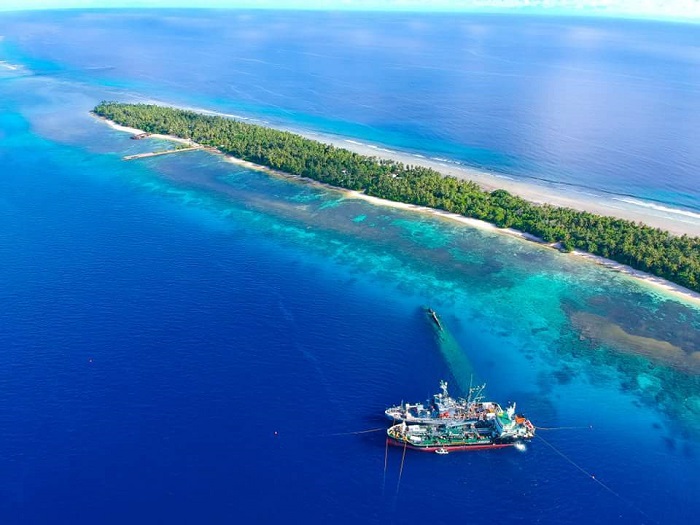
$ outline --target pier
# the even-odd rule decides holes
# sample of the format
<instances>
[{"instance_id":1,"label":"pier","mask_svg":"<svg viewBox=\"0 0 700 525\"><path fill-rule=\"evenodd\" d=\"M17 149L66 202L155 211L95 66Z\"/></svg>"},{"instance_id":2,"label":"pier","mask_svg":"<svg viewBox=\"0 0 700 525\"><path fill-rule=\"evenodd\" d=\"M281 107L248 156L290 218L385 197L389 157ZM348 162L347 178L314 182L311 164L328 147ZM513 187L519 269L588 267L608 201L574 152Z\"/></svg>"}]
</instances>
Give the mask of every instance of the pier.
<instances>
[{"instance_id":1,"label":"pier","mask_svg":"<svg viewBox=\"0 0 700 525\"><path fill-rule=\"evenodd\" d=\"M183 148L179 148L168 150L154 151L125 156L123 158L125 161L158 156L170 154L204 149L203 146L197 145Z\"/></svg>"}]
</instances>

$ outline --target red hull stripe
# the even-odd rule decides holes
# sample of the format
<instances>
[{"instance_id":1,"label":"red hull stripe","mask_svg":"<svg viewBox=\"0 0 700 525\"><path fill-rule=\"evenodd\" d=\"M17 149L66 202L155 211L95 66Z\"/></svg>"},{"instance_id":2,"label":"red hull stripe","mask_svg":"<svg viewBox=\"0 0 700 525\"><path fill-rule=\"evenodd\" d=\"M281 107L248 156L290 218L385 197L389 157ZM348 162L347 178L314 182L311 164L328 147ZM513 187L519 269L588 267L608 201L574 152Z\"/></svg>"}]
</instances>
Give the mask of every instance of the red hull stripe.
<instances>
[{"instance_id":1,"label":"red hull stripe","mask_svg":"<svg viewBox=\"0 0 700 525\"><path fill-rule=\"evenodd\" d=\"M447 445L443 447L439 446L427 446L421 447L396 441L390 438L389 441L392 445L399 447L404 447L416 450L428 452L434 452L442 448L448 451L480 450L487 449L496 449L514 446L515 443L501 444L495 444L461 445Z\"/></svg>"}]
</instances>

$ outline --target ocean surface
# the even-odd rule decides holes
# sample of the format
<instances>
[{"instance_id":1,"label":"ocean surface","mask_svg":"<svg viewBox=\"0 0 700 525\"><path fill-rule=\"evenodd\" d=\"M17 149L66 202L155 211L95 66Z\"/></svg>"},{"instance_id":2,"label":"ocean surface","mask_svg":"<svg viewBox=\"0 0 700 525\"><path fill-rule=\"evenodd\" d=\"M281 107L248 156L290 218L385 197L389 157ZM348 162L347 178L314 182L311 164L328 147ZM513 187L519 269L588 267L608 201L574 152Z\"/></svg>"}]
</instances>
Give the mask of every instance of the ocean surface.
<instances>
[{"instance_id":1,"label":"ocean surface","mask_svg":"<svg viewBox=\"0 0 700 525\"><path fill-rule=\"evenodd\" d=\"M473 15L452 16L201 11L77 11L0 15L0 524L395 523L692 523L700 511L700 308L620 274L499 232L369 203L329 189L244 168L201 151L127 162L121 156L166 146L157 140L134 141L87 114L101 99L150 100L220 111L271 125L333 135L578 191L691 213L700 212L700 81L698 26L629 21ZM392 404L429 398L444 377L456 396L472 382L486 382L489 397L504 404L512 400L541 430L524 452L512 449L440 456L385 448L383 409ZM439 343L422 309L435 307L451 335L449 347Z\"/></svg>"}]
</instances>

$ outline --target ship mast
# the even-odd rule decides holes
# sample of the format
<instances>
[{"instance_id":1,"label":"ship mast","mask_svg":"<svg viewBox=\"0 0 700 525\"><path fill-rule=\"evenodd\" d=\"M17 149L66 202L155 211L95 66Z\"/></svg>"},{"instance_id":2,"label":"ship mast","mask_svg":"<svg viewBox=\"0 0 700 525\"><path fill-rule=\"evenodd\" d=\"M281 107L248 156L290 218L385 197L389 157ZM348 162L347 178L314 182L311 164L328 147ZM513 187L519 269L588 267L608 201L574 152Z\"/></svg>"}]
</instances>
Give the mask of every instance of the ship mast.
<instances>
[{"instance_id":1,"label":"ship mast","mask_svg":"<svg viewBox=\"0 0 700 525\"><path fill-rule=\"evenodd\" d=\"M448 392L448 384L446 381L442 380L440 382L440 387L442 391L443 399L447 399L449 397Z\"/></svg>"},{"instance_id":2,"label":"ship mast","mask_svg":"<svg viewBox=\"0 0 700 525\"><path fill-rule=\"evenodd\" d=\"M468 393L467 403L467 407L469 407L471 402L472 388L473 374L470 374L470 381Z\"/></svg>"}]
</instances>

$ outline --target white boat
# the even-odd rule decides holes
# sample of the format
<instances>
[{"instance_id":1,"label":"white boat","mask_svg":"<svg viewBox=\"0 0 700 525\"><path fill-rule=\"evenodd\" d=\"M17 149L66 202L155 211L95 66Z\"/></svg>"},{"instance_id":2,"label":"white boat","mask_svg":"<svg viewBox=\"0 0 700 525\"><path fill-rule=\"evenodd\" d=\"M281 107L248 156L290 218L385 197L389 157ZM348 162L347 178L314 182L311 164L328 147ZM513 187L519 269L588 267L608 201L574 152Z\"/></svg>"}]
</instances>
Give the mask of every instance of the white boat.
<instances>
[{"instance_id":1,"label":"white boat","mask_svg":"<svg viewBox=\"0 0 700 525\"><path fill-rule=\"evenodd\" d=\"M460 398L453 398L449 395L446 381L440 381L441 392L433 395L433 399L424 403L405 403L385 409L386 416L394 422L406 422L410 424L443 424L451 422L461 423L465 421L482 419L495 417L495 414L502 411L498 403L483 401L483 391L486 385L470 388L468 399Z\"/></svg>"}]
</instances>

